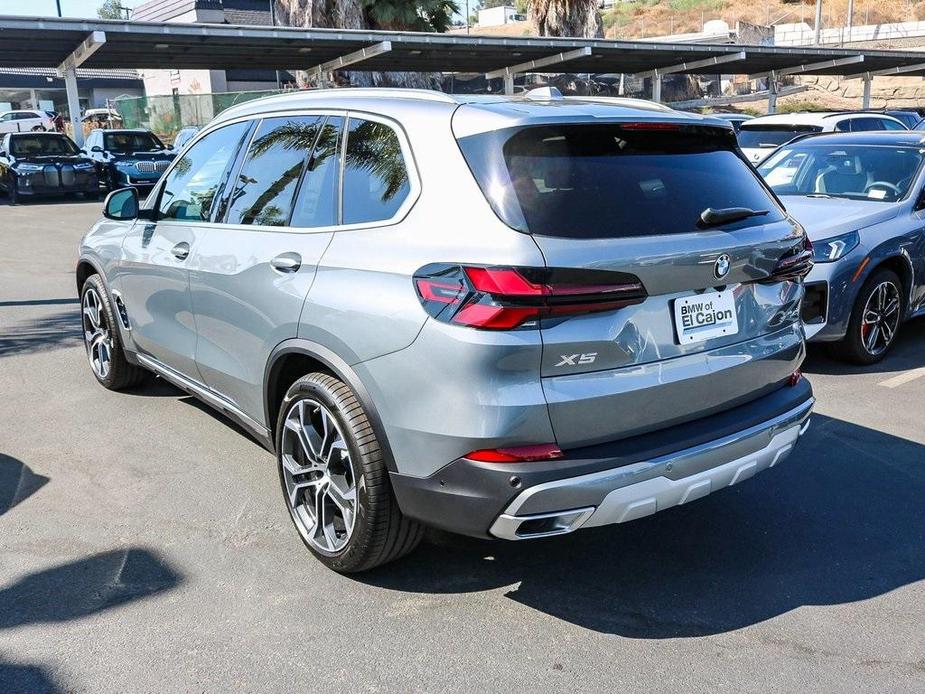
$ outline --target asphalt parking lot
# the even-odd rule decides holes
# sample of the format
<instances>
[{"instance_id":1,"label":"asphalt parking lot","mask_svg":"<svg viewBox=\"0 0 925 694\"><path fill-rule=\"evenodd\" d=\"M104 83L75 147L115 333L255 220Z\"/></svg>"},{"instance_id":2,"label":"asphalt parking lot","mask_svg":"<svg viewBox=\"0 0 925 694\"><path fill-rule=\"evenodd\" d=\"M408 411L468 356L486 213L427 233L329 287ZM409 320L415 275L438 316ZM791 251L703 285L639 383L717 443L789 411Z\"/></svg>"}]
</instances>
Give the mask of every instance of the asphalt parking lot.
<instances>
[{"instance_id":1,"label":"asphalt parking lot","mask_svg":"<svg viewBox=\"0 0 925 694\"><path fill-rule=\"evenodd\" d=\"M282 503L272 456L220 416L160 380L130 393L108 393L94 382L82 348L73 269L78 239L97 216L100 203L66 202L0 208L0 692L459 691L922 692L925 680L925 320L907 325L893 355L872 369L845 368L814 348L805 369L817 390L817 415L797 452L782 466L701 501L622 526L592 530L552 540L507 545L435 533L408 559L365 575L344 578L325 569L304 550Z\"/></svg>"}]
</instances>

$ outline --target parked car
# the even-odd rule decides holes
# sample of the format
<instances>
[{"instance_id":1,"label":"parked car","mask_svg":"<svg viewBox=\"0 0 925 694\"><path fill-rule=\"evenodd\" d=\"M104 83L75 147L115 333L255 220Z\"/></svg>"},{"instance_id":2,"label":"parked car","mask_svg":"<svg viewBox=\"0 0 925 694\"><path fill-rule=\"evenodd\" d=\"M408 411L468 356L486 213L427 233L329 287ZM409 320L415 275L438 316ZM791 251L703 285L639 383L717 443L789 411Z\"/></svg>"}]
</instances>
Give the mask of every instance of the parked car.
<instances>
[{"instance_id":1,"label":"parked car","mask_svg":"<svg viewBox=\"0 0 925 694\"><path fill-rule=\"evenodd\" d=\"M108 190L129 186L144 188L149 188L154 185L175 157L176 153L167 148L154 134L147 130L109 129L97 129L89 134L84 145L84 151L96 162L100 179Z\"/></svg>"},{"instance_id":2,"label":"parked car","mask_svg":"<svg viewBox=\"0 0 925 694\"><path fill-rule=\"evenodd\" d=\"M117 124L121 124L123 120L121 115L116 111L112 109L102 108L87 109L81 117L81 123L89 124L95 127L101 127L105 126L112 127Z\"/></svg>"},{"instance_id":3,"label":"parked car","mask_svg":"<svg viewBox=\"0 0 925 694\"><path fill-rule=\"evenodd\" d=\"M199 126L188 126L183 128L179 131L174 139L171 149L175 152L179 152L200 130Z\"/></svg>"},{"instance_id":4,"label":"parked car","mask_svg":"<svg viewBox=\"0 0 925 694\"><path fill-rule=\"evenodd\" d=\"M19 132L34 132L55 131L54 115L45 111L28 109L30 110L11 110L0 114L0 134Z\"/></svg>"},{"instance_id":5,"label":"parked car","mask_svg":"<svg viewBox=\"0 0 925 694\"><path fill-rule=\"evenodd\" d=\"M883 110L873 111L876 113L881 113L895 118L903 123L908 129L914 129L922 118L917 111L910 109L906 110L892 109L885 109Z\"/></svg>"},{"instance_id":6,"label":"parked car","mask_svg":"<svg viewBox=\"0 0 925 694\"><path fill-rule=\"evenodd\" d=\"M736 132L738 132L744 122L746 122L755 118L755 116L743 113L713 113L711 116L730 123Z\"/></svg>"},{"instance_id":7,"label":"parked car","mask_svg":"<svg viewBox=\"0 0 925 694\"><path fill-rule=\"evenodd\" d=\"M94 199L99 198L99 185L94 163L82 154L75 143L61 133L8 133L0 138L0 187L7 194L10 204L16 204L21 197L30 197L38 195L58 195L79 193Z\"/></svg>"},{"instance_id":8,"label":"parked car","mask_svg":"<svg viewBox=\"0 0 925 694\"><path fill-rule=\"evenodd\" d=\"M868 364L881 360L892 346L903 321L925 313L925 183L921 132L906 131L819 135L782 147L759 166L759 171L784 202L788 211L803 224L814 245L815 265L807 278L803 314L808 338L831 343L838 356L855 363Z\"/></svg>"},{"instance_id":9,"label":"parked car","mask_svg":"<svg viewBox=\"0 0 925 694\"><path fill-rule=\"evenodd\" d=\"M651 104L561 97L554 89L492 99L410 90L353 89L300 92L240 104L221 113L172 165L142 206L133 188L110 193L102 220L82 240L77 274L90 367L99 383L112 390L134 386L151 370L230 416L275 452L285 504L305 544L327 567L355 572L398 558L418 544L424 524L474 536L521 540L627 521L702 497L778 463L792 450L809 419L813 390L799 373L805 350L799 307L812 256L805 235L740 155L729 124Z\"/></svg>"},{"instance_id":10,"label":"parked car","mask_svg":"<svg viewBox=\"0 0 925 694\"><path fill-rule=\"evenodd\" d=\"M900 121L888 115L868 112L805 112L801 113L778 114L758 117L742 124L737 136L739 144L749 161L757 165L779 146L793 139L807 134L827 132L851 132L881 130L907 130L906 126Z\"/></svg>"}]
</instances>

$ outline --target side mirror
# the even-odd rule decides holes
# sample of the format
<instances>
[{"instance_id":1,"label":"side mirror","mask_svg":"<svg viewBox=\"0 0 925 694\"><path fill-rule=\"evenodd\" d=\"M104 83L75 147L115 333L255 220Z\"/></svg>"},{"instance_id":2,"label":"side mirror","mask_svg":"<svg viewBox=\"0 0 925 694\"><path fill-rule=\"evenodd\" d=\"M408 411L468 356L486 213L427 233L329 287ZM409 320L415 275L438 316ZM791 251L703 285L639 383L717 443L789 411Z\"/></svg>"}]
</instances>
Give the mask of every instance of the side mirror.
<instances>
[{"instance_id":1,"label":"side mirror","mask_svg":"<svg viewBox=\"0 0 925 694\"><path fill-rule=\"evenodd\" d=\"M7 155L8 154L4 151L0 151L0 157L1 157L5 158Z\"/></svg>"},{"instance_id":2,"label":"side mirror","mask_svg":"<svg viewBox=\"0 0 925 694\"><path fill-rule=\"evenodd\" d=\"M139 200L136 188L124 188L109 193L105 200L103 213L106 218L114 220L130 220L138 218L139 214Z\"/></svg>"},{"instance_id":3,"label":"side mirror","mask_svg":"<svg viewBox=\"0 0 925 694\"><path fill-rule=\"evenodd\" d=\"M99 153L104 151L103 148L97 145L98 146L93 146L90 151L93 152Z\"/></svg>"}]
</instances>

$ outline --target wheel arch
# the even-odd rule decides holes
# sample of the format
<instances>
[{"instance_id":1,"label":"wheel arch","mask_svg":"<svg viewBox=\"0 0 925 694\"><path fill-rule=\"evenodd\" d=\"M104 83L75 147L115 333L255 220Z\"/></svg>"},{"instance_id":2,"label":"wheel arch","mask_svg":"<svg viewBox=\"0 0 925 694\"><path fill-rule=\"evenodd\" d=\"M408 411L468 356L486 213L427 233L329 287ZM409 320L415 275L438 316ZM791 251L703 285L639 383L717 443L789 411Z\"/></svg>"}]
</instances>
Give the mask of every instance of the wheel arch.
<instances>
[{"instance_id":1,"label":"wheel arch","mask_svg":"<svg viewBox=\"0 0 925 694\"><path fill-rule=\"evenodd\" d=\"M89 277L94 274L99 274L106 284L106 279L102 270L92 261L85 257L81 257L78 262L76 269L76 281L78 296L79 296L84 284Z\"/></svg>"},{"instance_id":2,"label":"wheel arch","mask_svg":"<svg viewBox=\"0 0 925 694\"><path fill-rule=\"evenodd\" d=\"M274 449L276 445L277 423L281 401L287 390L294 381L312 371L324 371L342 380L351 390L362 406L379 443L382 456L390 473L397 470L381 419L369 393L359 377L349 364L327 347L311 341L299 338L292 338L281 343L272 351L266 365L264 377L264 403L265 421Z\"/></svg>"},{"instance_id":3,"label":"wheel arch","mask_svg":"<svg viewBox=\"0 0 925 694\"><path fill-rule=\"evenodd\" d=\"M902 284L905 305L904 310L908 312L911 302L912 294L914 287L914 269L912 261L904 247L878 257L872 256L871 268L867 275L868 278L881 269L890 270L897 274Z\"/></svg>"}]
</instances>

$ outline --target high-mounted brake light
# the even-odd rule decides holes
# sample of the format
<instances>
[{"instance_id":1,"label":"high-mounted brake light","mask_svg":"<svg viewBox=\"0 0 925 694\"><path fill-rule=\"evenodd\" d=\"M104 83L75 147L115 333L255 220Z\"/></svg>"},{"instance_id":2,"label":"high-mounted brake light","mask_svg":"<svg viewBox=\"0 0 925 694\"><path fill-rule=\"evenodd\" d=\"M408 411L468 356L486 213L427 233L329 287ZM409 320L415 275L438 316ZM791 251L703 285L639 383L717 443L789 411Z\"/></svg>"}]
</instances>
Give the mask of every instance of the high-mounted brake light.
<instances>
[{"instance_id":1,"label":"high-mounted brake light","mask_svg":"<svg viewBox=\"0 0 925 694\"><path fill-rule=\"evenodd\" d=\"M415 273L414 284L421 302L428 314L441 321L483 329L506 330L538 326L541 319L613 310L644 301L647 294L638 278L627 273L598 270L430 265Z\"/></svg>"},{"instance_id":2,"label":"high-mounted brake light","mask_svg":"<svg viewBox=\"0 0 925 694\"><path fill-rule=\"evenodd\" d=\"M556 444L540 444L536 445L476 450L463 456L468 459L481 462L508 463L527 462L557 459L563 457L563 453Z\"/></svg>"},{"instance_id":3,"label":"high-mounted brake light","mask_svg":"<svg viewBox=\"0 0 925 694\"><path fill-rule=\"evenodd\" d=\"M664 122L630 122L618 124L618 127L625 130L647 131L652 131L656 130L663 131L676 131L681 129L682 125L678 123Z\"/></svg>"}]
</instances>

